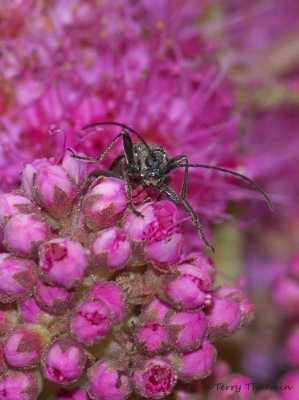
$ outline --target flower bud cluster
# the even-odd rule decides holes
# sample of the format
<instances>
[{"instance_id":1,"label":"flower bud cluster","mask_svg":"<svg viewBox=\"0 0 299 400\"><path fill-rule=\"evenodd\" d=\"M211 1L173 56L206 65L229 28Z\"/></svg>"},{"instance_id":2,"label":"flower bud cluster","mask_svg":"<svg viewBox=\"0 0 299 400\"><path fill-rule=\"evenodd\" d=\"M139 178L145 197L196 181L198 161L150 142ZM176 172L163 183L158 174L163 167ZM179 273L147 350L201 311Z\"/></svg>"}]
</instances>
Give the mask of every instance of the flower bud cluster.
<instances>
[{"instance_id":1,"label":"flower bud cluster","mask_svg":"<svg viewBox=\"0 0 299 400\"><path fill-rule=\"evenodd\" d=\"M91 182L85 171L85 164L72 158L67 152L61 165L55 165L48 159L37 160L24 166L21 189L0 197L0 222L3 229L3 244L8 252L0 254L0 332L2 345L0 363L0 388L11 396L12 386L17 394L23 393L22 399L34 400L41 392L43 379L59 386L56 398L63 399L124 400L135 394L150 399L163 398L172 392L177 382L188 382L205 378L211 373L217 352L211 341L230 335L238 328L250 322L253 315L252 305L240 289L230 286L214 288L215 268L212 260L201 253L193 253L187 257L182 254L183 235L178 224L176 206L168 200L143 202L146 196L134 199L138 211L142 216L135 214L129 209L124 180L101 176ZM80 380L82 388L65 388Z\"/></svg>"}]
</instances>

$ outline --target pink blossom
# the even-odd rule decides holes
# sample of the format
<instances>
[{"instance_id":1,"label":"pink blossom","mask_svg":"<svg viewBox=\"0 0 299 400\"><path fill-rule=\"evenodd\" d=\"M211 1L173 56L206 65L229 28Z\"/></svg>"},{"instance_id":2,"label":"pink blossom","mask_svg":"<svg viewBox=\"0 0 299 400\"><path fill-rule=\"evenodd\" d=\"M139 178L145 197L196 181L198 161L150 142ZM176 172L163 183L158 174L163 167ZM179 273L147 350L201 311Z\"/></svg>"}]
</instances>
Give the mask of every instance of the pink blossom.
<instances>
[{"instance_id":1,"label":"pink blossom","mask_svg":"<svg viewBox=\"0 0 299 400\"><path fill-rule=\"evenodd\" d=\"M206 315L201 311L197 312L177 312L171 315L167 322L169 324L171 335L170 334L171 341L174 345L176 349L187 351L199 348L206 332L207 326L207 320Z\"/></svg>"},{"instance_id":2,"label":"pink blossom","mask_svg":"<svg viewBox=\"0 0 299 400\"><path fill-rule=\"evenodd\" d=\"M119 373L122 371L112 362L108 362L98 361L92 368L88 370L88 392L93 400L124 400L128 398L131 392L131 386L130 382L128 378L124 373Z\"/></svg>"},{"instance_id":3,"label":"pink blossom","mask_svg":"<svg viewBox=\"0 0 299 400\"><path fill-rule=\"evenodd\" d=\"M123 180L116 178L110 178L100 177L91 184L88 191L83 200L83 209L86 222L90 228L97 229L97 230L105 228L115 224L127 206L127 197L125 191L125 184Z\"/></svg>"},{"instance_id":4,"label":"pink blossom","mask_svg":"<svg viewBox=\"0 0 299 400\"><path fill-rule=\"evenodd\" d=\"M218 297L225 298L230 298L236 302L239 306L242 315L240 325L241 326L250 324L254 318L254 307L243 291L233 286L220 286L217 291L216 293Z\"/></svg>"},{"instance_id":5,"label":"pink blossom","mask_svg":"<svg viewBox=\"0 0 299 400\"><path fill-rule=\"evenodd\" d=\"M6 393L3 395L7 398L18 400L35 400L41 392L42 384L41 375L37 372L23 372L11 370L7 370L0 378L0 393Z\"/></svg>"},{"instance_id":6,"label":"pink blossom","mask_svg":"<svg viewBox=\"0 0 299 400\"><path fill-rule=\"evenodd\" d=\"M75 192L74 191L74 185L71 178L61 166L54 165L52 166L47 166L39 168L34 178L33 196L38 204L53 213L68 213L72 203Z\"/></svg>"},{"instance_id":7,"label":"pink blossom","mask_svg":"<svg viewBox=\"0 0 299 400\"><path fill-rule=\"evenodd\" d=\"M154 297L151 301L143 306L142 310L142 314L143 318L151 318L157 320L163 321L171 309L170 305L164 302L160 299L158 297Z\"/></svg>"},{"instance_id":8,"label":"pink blossom","mask_svg":"<svg viewBox=\"0 0 299 400\"><path fill-rule=\"evenodd\" d=\"M83 246L78 242L69 240L70 239L59 238L43 243L40 249L40 253L39 270L43 278L54 284L60 285L66 288L76 287L83 276L88 265L88 260L87 253ZM61 270L63 270L63 275L61 275Z\"/></svg>"},{"instance_id":9,"label":"pink blossom","mask_svg":"<svg viewBox=\"0 0 299 400\"><path fill-rule=\"evenodd\" d=\"M91 253L92 259L94 264L101 268L107 268L112 271L124 268L129 259L131 252L131 247L129 242L126 238L124 234L121 229L112 227L114 228L103 229L98 235L94 241L91 248Z\"/></svg>"},{"instance_id":10,"label":"pink blossom","mask_svg":"<svg viewBox=\"0 0 299 400\"><path fill-rule=\"evenodd\" d=\"M43 327L40 325L29 324L31 325L20 325L11 332L6 338L4 345L4 352L6 360L12 367L26 369L30 369L37 366L40 362L40 360L43 350L49 342L50 338L49 332Z\"/></svg>"},{"instance_id":11,"label":"pink blossom","mask_svg":"<svg viewBox=\"0 0 299 400\"><path fill-rule=\"evenodd\" d=\"M3 227L7 222L14 214L28 212L26 213L31 213L35 211L33 204L28 198L21 193L11 193L5 194L0 197L0 223Z\"/></svg>"},{"instance_id":12,"label":"pink blossom","mask_svg":"<svg viewBox=\"0 0 299 400\"><path fill-rule=\"evenodd\" d=\"M38 303L41 307L50 313L57 314L61 314L67 311L71 305L72 301L73 293L63 288L55 286L51 286L44 282L38 279L35 289L35 296Z\"/></svg>"},{"instance_id":13,"label":"pink blossom","mask_svg":"<svg viewBox=\"0 0 299 400\"><path fill-rule=\"evenodd\" d=\"M29 297L19 302L18 307L19 315L24 322L36 324L37 323L47 326L53 321L54 317L54 316L46 312L41 308L33 297Z\"/></svg>"},{"instance_id":14,"label":"pink blossom","mask_svg":"<svg viewBox=\"0 0 299 400\"><path fill-rule=\"evenodd\" d=\"M13 251L16 255L24 256L35 255L41 243L45 241L48 237L49 229L46 223L33 214L15 214L9 221L5 227L4 232L4 240L3 242L6 248Z\"/></svg>"},{"instance_id":15,"label":"pink blossom","mask_svg":"<svg viewBox=\"0 0 299 400\"><path fill-rule=\"evenodd\" d=\"M198 379L203 379L211 373L213 365L216 359L216 349L208 340L204 340L200 348L189 352L183 353L180 363L179 372L179 378L184 381L188 381Z\"/></svg>"},{"instance_id":16,"label":"pink blossom","mask_svg":"<svg viewBox=\"0 0 299 400\"><path fill-rule=\"evenodd\" d=\"M208 316L208 331L210 339L215 339L226 336L230 336L239 326L241 319L241 312L239 307L237 303L230 298L221 298L215 297L213 306Z\"/></svg>"},{"instance_id":17,"label":"pink blossom","mask_svg":"<svg viewBox=\"0 0 299 400\"><path fill-rule=\"evenodd\" d=\"M103 301L110 311L112 316L113 320L118 322L125 317L126 307L124 295L117 285L115 283L107 281L100 281L91 287L89 294L89 298L98 298Z\"/></svg>"},{"instance_id":18,"label":"pink blossom","mask_svg":"<svg viewBox=\"0 0 299 400\"><path fill-rule=\"evenodd\" d=\"M175 205L169 201L163 200L158 203L146 203L145 205L138 207L138 212L142 213L143 217L137 216L133 214L126 218L124 225L124 229L126 236L136 243L144 243L145 247L144 254L146 258L152 262L158 268L163 270L165 267L165 263L174 263L178 260L183 240L182 235L178 233L177 222L177 210Z\"/></svg>"},{"instance_id":19,"label":"pink blossom","mask_svg":"<svg viewBox=\"0 0 299 400\"><path fill-rule=\"evenodd\" d=\"M84 302L78 306L72 319L71 318L70 327L71 331L78 341L91 345L95 340L103 339L107 334L109 330L110 326L110 312L108 308L103 301L99 300L90 300Z\"/></svg>"},{"instance_id":20,"label":"pink blossom","mask_svg":"<svg viewBox=\"0 0 299 400\"><path fill-rule=\"evenodd\" d=\"M33 192L34 183L34 179L36 174L40 168L45 167L51 166L53 164L53 160L49 160L45 158L41 159L34 160L32 163L27 163L24 168L22 172L22 186L24 190L28 195L32 196Z\"/></svg>"},{"instance_id":21,"label":"pink blossom","mask_svg":"<svg viewBox=\"0 0 299 400\"><path fill-rule=\"evenodd\" d=\"M203 270L210 275L213 281L215 281L214 280L216 276L216 269L215 264L213 260L210 256L207 256L200 252L191 252L193 253L189 253L187 258L181 262L182 264L187 263L197 266L202 270Z\"/></svg>"},{"instance_id":22,"label":"pink blossom","mask_svg":"<svg viewBox=\"0 0 299 400\"><path fill-rule=\"evenodd\" d=\"M154 353L161 352L165 346L169 341L169 337L168 333L167 328L160 323L156 321L152 320L147 320L141 324L138 328L135 336L135 340L138 345L147 353Z\"/></svg>"},{"instance_id":23,"label":"pink blossom","mask_svg":"<svg viewBox=\"0 0 299 400\"><path fill-rule=\"evenodd\" d=\"M80 344L70 338L64 338L54 342L47 351L44 356L43 363L43 371L46 378L53 382L63 384L73 382L81 375L86 363L86 356Z\"/></svg>"},{"instance_id":24,"label":"pink blossom","mask_svg":"<svg viewBox=\"0 0 299 400\"><path fill-rule=\"evenodd\" d=\"M19 258L12 256L8 253L4 253L0 255L0 269L1 273L0 288L0 296L2 302L11 302L15 300L23 297L31 292L36 281L36 268L34 263L28 260L19 259Z\"/></svg>"},{"instance_id":25,"label":"pink blossom","mask_svg":"<svg viewBox=\"0 0 299 400\"><path fill-rule=\"evenodd\" d=\"M172 391L172 389L176 382L177 378L175 371L171 364L167 361L159 357L155 357L155 358L144 360L142 364L136 365L135 370L133 374L133 382L135 387L140 395L147 398L151 398L158 399L165 396Z\"/></svg>"},{"instance_id":26,"label":"pink blossom","mask_svg":"<svg viewBox=\"0 0 299 400\"><path fill-rule=\"evenodd\" d=\"M165 284L165 293L169 301L173 304L175 308L183 310L190 309L196 309L202 306L206 299L207 295L211 290L212 284L210 276L204 271L190 264L181 264L177 269L177 273L167 275L166 275L164 280Z\"/></svg>"}]
</instances>

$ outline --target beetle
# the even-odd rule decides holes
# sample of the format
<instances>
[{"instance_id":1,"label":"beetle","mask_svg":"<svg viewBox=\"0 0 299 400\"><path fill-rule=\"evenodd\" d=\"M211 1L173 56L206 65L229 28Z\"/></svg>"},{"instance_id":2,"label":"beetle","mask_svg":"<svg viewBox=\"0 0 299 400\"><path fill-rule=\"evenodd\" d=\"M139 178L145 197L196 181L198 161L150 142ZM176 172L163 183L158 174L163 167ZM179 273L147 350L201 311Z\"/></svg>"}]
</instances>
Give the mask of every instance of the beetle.
<instances>
[{"instance_id":1,"label":"beetle","mask_svg":"<svg viewBox=\"0 0 299 400\"><path fill-rule=\"evenodd\" d=\"M116 142L122 137L124 153L117 157L110 167L110 171L119 171L116 176L120 176L124 179L129 205L132 211L138 216L143 216L134 206L132 196L132 188L141 185L146 187L153 186L159 190L161 194L165 196L175 203L182 205L185 210L190 216L204 243L214 251L214 249L205 236L197 214L187 200L186 195L188 179L188 170L190 167L211 169L231 174L248 182L251 186L262 194L266 200L271 211L274 209L272 202L269 197L263 189L248 177L239 173L225 168L201 164L189 164L187 155L181 155L170 158L165 148L159 144L153 143L147 143L138 132L123 123L110 121L103 121L86 125L81 130L85 130L96 126L111 125L120 127L122 130L107 146L97 158L77 155L71 148L72 157L80 160L92 162L100 162ZM185 168L182 187L179 195L171 188L167 185L167 174L174 169L180 167ZM133 142L128 132L134 134L141 142Z\"/></svg>"}]
</instances>

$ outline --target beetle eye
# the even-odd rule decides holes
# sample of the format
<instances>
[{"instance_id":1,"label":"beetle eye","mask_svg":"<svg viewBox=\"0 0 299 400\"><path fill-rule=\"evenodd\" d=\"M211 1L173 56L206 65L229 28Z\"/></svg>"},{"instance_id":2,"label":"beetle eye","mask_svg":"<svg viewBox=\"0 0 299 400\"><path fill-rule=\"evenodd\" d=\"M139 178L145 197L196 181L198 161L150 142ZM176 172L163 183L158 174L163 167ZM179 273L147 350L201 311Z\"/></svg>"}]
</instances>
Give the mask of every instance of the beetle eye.
<instances>
[{"instance_id":1,"label":"beetle eye","mask_svg":"<svg viewBox=\"0 0 299 400\"><path fill-rule=\"evenodd\" d=\"M155 163L155 159L152 154L150 154L146 157L145 162L148 167L154 166L152 165Z\"/></svg>"}]
</instances>

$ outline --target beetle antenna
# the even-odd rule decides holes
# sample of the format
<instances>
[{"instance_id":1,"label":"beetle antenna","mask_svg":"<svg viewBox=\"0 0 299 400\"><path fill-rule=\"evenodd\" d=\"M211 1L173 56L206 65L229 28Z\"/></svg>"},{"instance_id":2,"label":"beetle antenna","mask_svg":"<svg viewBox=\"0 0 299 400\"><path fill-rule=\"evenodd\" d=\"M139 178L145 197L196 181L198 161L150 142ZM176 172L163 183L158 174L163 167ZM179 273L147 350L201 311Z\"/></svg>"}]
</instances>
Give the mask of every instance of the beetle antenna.
<instances>
[{"instance_id":1,"label":"beetle antenna","mask_svg":"<svg viewBox=\"0 0 299 400\"><path fill-rule=\"evenodd\" d=\"M274 209L274 206L271 200L264 190L257 184L252 180L246 176L231 170L225 168L219 167L200 164L191 164L187 163L189 164L183 164L175 166L175 168L178 167L187 167L185 166L191 167L204 168L208 169L212 169L231 174L244 180L249 183L252 187L262 194L266 201L267 201L269 208L273 213Z\"/></svg>"},{"instance_id":2,"label":"beetle antenna","mask_svg":"<svg viewBox=\"0 0 299 400\"><path fill-rule=\"evenodd\" d=\"M139 138L141 142L145 145L149 152L151 152L151 150L147 143L146 142L139 133L138 133L133 129L126 125L122 123L110 121L102 121L100 122L92 123L84 126L80 129L85 130L92 127L104 125L110 125L122 127L123 129L127 130L132 133Z\"/></svg>"}]
</instances>

